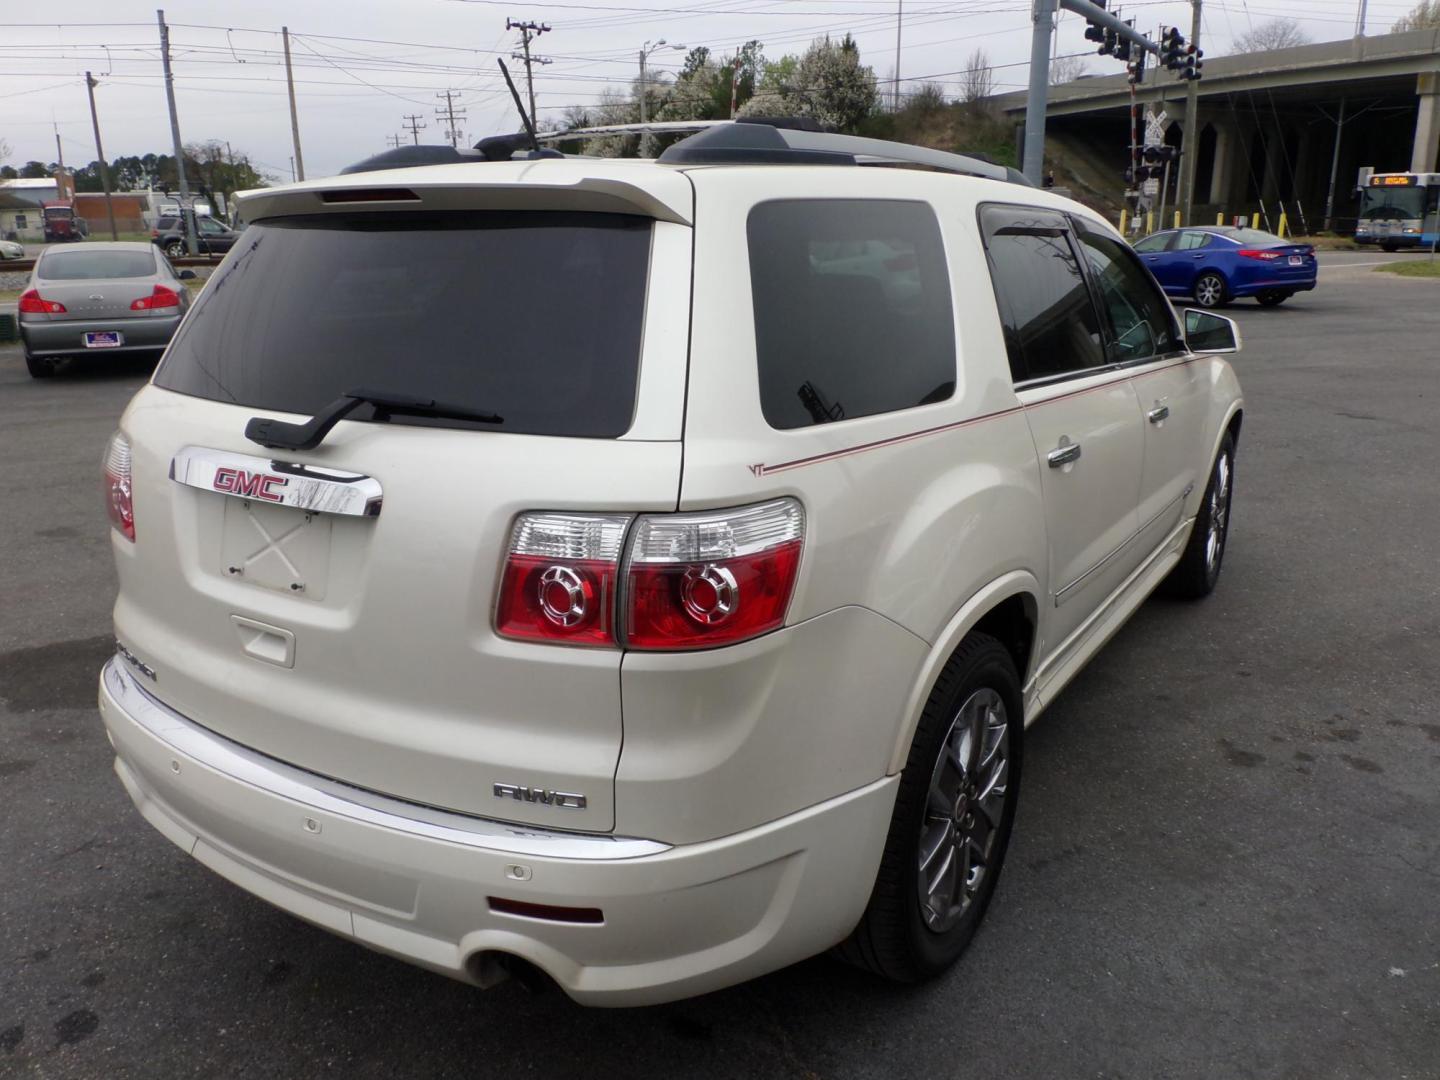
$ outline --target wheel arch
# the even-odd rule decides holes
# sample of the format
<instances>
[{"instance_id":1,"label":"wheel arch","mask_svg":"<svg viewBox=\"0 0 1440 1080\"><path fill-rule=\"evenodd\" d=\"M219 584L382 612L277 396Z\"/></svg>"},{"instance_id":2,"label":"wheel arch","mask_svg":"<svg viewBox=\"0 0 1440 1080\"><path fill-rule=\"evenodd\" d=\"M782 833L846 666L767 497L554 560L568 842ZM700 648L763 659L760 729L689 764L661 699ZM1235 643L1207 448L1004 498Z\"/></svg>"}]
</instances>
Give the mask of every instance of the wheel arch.
<instances>
[{"instance_id":1,"label":"wheel arch","mask_svg":"<svg viewBox=\"0 0 1440 1080\"><path fill-rule=\"evenodd\" d=\"M978 630L998 639L1014 659L1023 692L1034 662L1039 620L1039 598L1043 590L1037 578L1027 571L1015 570L1002 576L975 593L959 608L936 638L919 672L904 711L886 773L893 776L903 768L922 713L943 668L968 635Z\"/></svg>"}]
</instances>

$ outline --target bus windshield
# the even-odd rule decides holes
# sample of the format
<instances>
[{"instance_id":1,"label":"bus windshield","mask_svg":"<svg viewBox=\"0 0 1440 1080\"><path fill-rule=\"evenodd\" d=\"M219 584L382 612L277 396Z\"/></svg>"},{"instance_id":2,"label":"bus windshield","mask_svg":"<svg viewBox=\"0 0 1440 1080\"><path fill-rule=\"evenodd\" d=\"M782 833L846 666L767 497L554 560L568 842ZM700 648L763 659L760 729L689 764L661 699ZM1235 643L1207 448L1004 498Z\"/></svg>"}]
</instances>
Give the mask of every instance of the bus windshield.
<instances>
[{"instance_id":1,"label":"bus windshield","mask_svg":"<svg viewBox=\"0 0 1440 1080\"><path fill-rule=\"evenodd\" d=\"M1423 187L1406 187L1380 188L1363 189L1360 216L1361 220L1392 219L1419 219L1424 215L1427 189Z\"/></svg>"}]
</instances>

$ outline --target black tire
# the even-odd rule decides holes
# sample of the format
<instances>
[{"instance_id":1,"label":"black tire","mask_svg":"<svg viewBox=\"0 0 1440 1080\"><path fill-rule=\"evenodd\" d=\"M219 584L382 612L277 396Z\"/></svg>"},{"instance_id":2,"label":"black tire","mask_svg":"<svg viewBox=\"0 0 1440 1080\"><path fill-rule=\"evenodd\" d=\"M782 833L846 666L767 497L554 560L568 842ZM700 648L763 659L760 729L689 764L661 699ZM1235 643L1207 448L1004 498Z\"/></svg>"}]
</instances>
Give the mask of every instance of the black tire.
<instances>
[{"instance_id":1,"label":"black tire","mask_svg":"<svg viewBox=\"0 0 1440 1080\"><path fill-rule=\"evenodd\" d=\"M185 257L188 253L184 242L179 240L173 240L165 244L164 250L167 257L172 259Z\"/></svg>"},{"instance_id":2,"label":"black tire","mask_svg":"<svg viewBox=\"0 0 1440 1080\"><path fill-rule=\"evenodd\" d=\"M1270 307L1277 306L1282 303L1292 295L1291 293L1278 290L1268 290L1260 292L1256 296L1257 301L1261 306Z\"/></svg>"},{"instance_id":3,"label":"black tire","mask_svg":"<svg viewBox=\"0 0 1440 1080\"><path fill-rule=\"evenodd\" d=\"M55 361L34 357L27 352L25 354L25 363L30 376L37 379L52 377L56 371Z\"/></svg>"},{"instance_id":4,"label":"black tire","mask_svg":"<svg viewBox=\"0 0 1440 1080\"><path fill-rule=\"evenodd\" d=\"M1395 253L1399 250L1399 246L1392 243L1381 243L1381 250L1387 253Z\"/></svg>"},{"instance_id":5,"label":"black tire","mask_svg":"<svg viewBox=\"0 0 1440 1080\"><path fill-rule=\"evenodd\" d=\"M1178 598L1201 599L1213 591L1220 575L1228 536L1234 485L1234 440L1228 433L1223 440L1211 469L1205 492L1188 541L1180 561L1166 580L1167 591ZM1218 530L1211 530L1219 514ZM1212 531L1215 535L1212 558ZM1223 484L1223 489L1217 497L1217 491Z\"/></svg>"},{"instance_id":6,"label":"black tire","mask_svg":"<svg viewBox=\"0 0 1440 1080\"><path fill-rule=\"evenodd\" d=\"M1009 652L994 637L976 632L965 639L943 669L920 720L901 779L884 852L866 912L851 936L835 950L841 959L894 981L915 982L938 975L954 963L972 940L995 890L1013 824L1019 788L1023 718L1019 677ZM922 847L934 830L948 828L953 836L971 821L985 829L985 862L973 891L964 887L960 905L948 912L953 922L933 930L922 907L920 879ZM962 711L975 700L989 707L981 716L973 776L980 781L1003 777L995 786L1000 805L991 809L999 824L989 824L982 796L973 796L963 804L974 809L962 818L960 806L937 814L930 797L933 781L953 758L941 763L942 749L948 749ZM988 733L997 734L991 771L983 767ZM937 852L953 841L939 841L931 847ZM995 701L1003 704L1003 717L992 708ZM964 774L950 765L956 777L964 783Z\"/></svg>"},{"instance_id":7,"label":"black tire","mask_svg":"<svg viewBox=\"0 0 1440 1080\"><path fill-rule=\"evenodd\" d=\"M1202 308L1216 308L1224 306L1229 300L1229 292L1227 283L1222 275L1213 271L1206 271L1196 278L1193 288L1193 294L1196 301Z\"/></svg>"}]
</instances>

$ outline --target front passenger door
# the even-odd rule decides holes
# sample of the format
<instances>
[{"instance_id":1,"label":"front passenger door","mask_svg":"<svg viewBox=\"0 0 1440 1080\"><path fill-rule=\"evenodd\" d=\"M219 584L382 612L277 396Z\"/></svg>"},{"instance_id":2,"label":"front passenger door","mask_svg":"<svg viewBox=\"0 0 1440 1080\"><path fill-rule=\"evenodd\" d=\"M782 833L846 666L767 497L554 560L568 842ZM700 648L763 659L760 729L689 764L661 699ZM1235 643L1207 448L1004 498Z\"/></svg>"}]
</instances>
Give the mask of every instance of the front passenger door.
<instances>
[{"instance_id":1,"label":"front passenger door","mask_svg":"<svg viewBox=\"0 0 1440 1080\"><path fill-rule=\"evenodd\" d=\"M1041 621L1043 655L1053 655L1133 570L1143 447L1142 423L1127 373L1106 354L1106 335L1091 296L1067 220L1057 212L993 205L982 210L982 224L1013 376L1037 452L1048 534L1048 609Z\"/></svg>"}]
</instances>

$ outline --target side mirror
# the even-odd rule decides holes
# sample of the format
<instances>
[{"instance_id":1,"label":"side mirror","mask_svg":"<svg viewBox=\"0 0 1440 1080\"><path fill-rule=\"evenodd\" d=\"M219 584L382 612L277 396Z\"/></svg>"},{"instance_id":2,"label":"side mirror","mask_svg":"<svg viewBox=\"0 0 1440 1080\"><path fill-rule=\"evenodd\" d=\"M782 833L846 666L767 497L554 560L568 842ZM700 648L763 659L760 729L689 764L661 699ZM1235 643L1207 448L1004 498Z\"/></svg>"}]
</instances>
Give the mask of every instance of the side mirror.
<instances>
[{"instance_id":1,"label":"side mirror","mask_svg":"<svg viewBox=\"0 0 1440 1080\"><path fill-rule=\"evenodd\" d=\"M194 270L188 269L183 269L177 272L178 280L193 280L197 278L197 275Z\"/></svg>"},{"instance_id":2,"label":"side mirror","mask_svg":"<svg viewBox=\"0 0 1440 1080\"><path fill-rule=\"evenodd\" d=\"M1210 354L1239 352L1242 347L1242 338L1238 325L1230 318L1202 310L1186 309L1184 313L1184 324L1186 344L1192 352Z\"/></svg>"}]
</instances>

